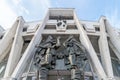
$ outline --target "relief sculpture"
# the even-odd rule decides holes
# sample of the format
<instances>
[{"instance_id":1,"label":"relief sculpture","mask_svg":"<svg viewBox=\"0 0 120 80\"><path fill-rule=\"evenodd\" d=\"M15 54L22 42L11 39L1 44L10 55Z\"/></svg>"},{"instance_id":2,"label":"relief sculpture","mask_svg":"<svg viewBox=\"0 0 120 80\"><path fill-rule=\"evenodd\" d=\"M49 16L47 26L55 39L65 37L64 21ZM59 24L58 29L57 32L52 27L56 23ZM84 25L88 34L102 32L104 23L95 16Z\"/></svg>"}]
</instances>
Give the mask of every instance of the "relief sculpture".
<instances>
[{"instance_id":1,"label":"relief sculpture","mask_svg":"<svg viewBox=\"0 0 120 80\"><path fill-rule=\"evenodd\" d=\"M47 80L48 70L55 69L56 60L59 59L64 59L65 62L64 62L66 66L68 65L70 66L69 70L71 70L71 80L80 80L81 78L82 70L79 68L82 68L84 64L87 59L86 54L86 50L82 44L76 40L73 36L69 36L69 38L63 42L63 46L59 43L61 43L60 40L61 37L57 37L55 40L52 36L48 36L48 38L40 44L36 46L37 48L37 50L34 57L34 63L37 68L39 71L39 80ZM63 51L62 49L62 52L57 52L57 48L58 49L61 47L65 47ZM64 51L66 52L63 52ZM66 57L63 57L64 56Z\"/></svg>"},{"instance_id":2,"label":"relief sculpture","mask_svg":"<svg viewBox=\"0 0 120 80\"><path fill-rule=\"evenodd\" d=\"M66 48L66 50L69 56L68 55L68 60L70 64L71 68L71 80L80 80L82 72L81 73L80 67L81 69L83 65L81 64L84 64L84 61L87 60L86 55L86 50L83 45L79 42L72 36L70 36L63 44Z\"/></svg>"},{"instance_id":3,"label":"relief sculpture","mask_svg":"<svg viewBox=\"0 0 120 80\"><path fill-rule=\"evenodd\" d=\"M56 49L60 46L60 40L59 42L60 38L59 36L56 41L52 36L48 36L47 40L39 45L35 46L38 48L35 54L34 59L34 63L39 71L40 73L39 72L40 76L40 79L38 80L46 80L47 78L46 77L48 73L48 70L54 68L55 63L55 59L56 51L55 53Z\"/></svg>"}]
</instances>

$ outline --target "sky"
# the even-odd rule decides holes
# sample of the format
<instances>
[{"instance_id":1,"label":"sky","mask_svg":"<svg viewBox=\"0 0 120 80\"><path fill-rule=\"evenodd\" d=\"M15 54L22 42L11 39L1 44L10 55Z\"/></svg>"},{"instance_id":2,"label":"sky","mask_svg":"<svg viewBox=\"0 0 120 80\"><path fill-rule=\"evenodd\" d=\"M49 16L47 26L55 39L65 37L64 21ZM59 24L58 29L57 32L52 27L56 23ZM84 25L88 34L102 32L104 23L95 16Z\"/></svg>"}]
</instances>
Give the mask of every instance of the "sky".
<instances>
[{"instance_id":1,"label":"sky","mask_svg":"<svg viewBox=\"0 0 120 80\"><path fill-rule=\"evenodd\" d=\"M46 11L47 13L48 8L75 8L75 10L80 20L97 21L99 20L100 16L104 15L105 16L107 17L111 24L115 27L120 29L120 0L0 0L0 25L5 29L6 29L10 28L18 16L23 16L23 17L26 22L31 21L36 21L41 20L44 18Z\"/></svg>"}]
</instances>

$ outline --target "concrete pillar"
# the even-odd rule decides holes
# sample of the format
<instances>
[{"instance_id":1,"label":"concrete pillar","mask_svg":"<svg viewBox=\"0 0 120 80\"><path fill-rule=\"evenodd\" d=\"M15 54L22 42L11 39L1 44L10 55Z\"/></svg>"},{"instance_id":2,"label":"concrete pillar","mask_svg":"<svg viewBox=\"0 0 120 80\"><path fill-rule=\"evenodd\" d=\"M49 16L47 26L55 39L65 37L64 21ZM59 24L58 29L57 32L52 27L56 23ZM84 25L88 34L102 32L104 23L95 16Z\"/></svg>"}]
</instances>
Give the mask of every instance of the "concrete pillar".
<instances>
[{"instance_id":1,"label":"concrete pillar","mask_svg":"<svg viewBox=\"0 0 120 80\"><path fill-rule=\"evenodd\" d=\"M107 33L109 34L110 40L111 42L118 52L116 53L115 53L117 57L120 57L119 54L120 56L120 38L117 31L111 26L107 19L106 18L105 22ZM119 60L120 60L120 59L119 58Z\"/></svg>"},{"instance_id":2,"label":"concrete pillar","mask_svg":"<svg viewBox=\"0 0 120 80\"><path fill-rule=\"evenodd\" d=\"M4 36L0 42L0 62L4 59L10 50L10 48L12 44L16 31L18 23L18 20L16 20L11 28L6 32Z\"/></svg>"},{"instance_id":3,"label":"concrete pillar","mask_svg":"<svg viewBox=\"0 0 120 80\"><path fill-rule=\"evenodd\" d=\"M23 17L18 17L18 21L19 21L16 31L16 32L12 46L11 51L9 55L9 56L6 68L4 76L4 78L11 76L11 75L15 68L20 59L21 55L21 54L23 43L24 42L22 37L22 33L24 21L22 18Z\"/></svg>"},{"instance_id":4,"label":"concrete pillar","mask_svg":"<svg viewBox=\"0 0 120 80\"><path fill-rule=\"evenodd\" d=\"M112 43L110 40L109 42L108 42L113 51L119 60L120 60L120 55L118 51Z\"/></svg>"},{"instance_id":5,"label":"concrete pillar","mask_svg":"<svg viewBox=\"0 0 120 80\"><path fill-rule=\"evenodd\" d=\"M17 80L17 79L10 77L6 77L8 78L3 78L0 80Z\"/></svg>"},{"instance_id":6,"label":"concrete pillar","mask_svg":"<svg viewBox=\"0 0 120 80\"><path fill-rule=\"evenodd\" d=\"M101 17L100 22L99 20L100 26L100 32L101 34L99 40L99 45L100 51L101 59L103 66L104 70L106 73L109 79L110 78L114 78L113 73L112 65L111 60L109 48L107 38L106 30L104 22L104 17Z\"/></svg>"},{"instance_id":7,"label":"concrete pillar","mask_svg":"<svg viewBox=\"0 0 120 80\"><path fill-rule=\"evenodd\" d=\"M106 76L107 77L101 64L94 49L87 35L79 21L76 14L75 13L74 11L74 17L75 23L77 26L80 33L80 37L81 43L82 43L89 53L91 59L97 72L101 78L101 79L106 80L107 80Z\"/></svg>"},{"instance_id":8,"label":"concrete pillar","mask_svg":"<svg viewBox=\"0 0 120 80\"><path fill-rule=\"evenodd\" d=\"M12 77L17 78L21 76L24 70L27 66L26 64L29 63L27 61L33 56L36 50L35 46L41 42L42 36L41 35L45 26L46 23L49 17L49 13L47 13L47 14L43 21L35 33L31 41L23 55L21 59L15 69L12 75Z\"/></svg>"},{"instance_id":9,"label":"concrete pillar","mask_svg":"<svg viewBox=\"0 0 120 80\"><path fill-rule=\"evenodd\" d=\"M0 57L0 62L2 62L4 58L8 55L9 55L13 41L12 40L10 44L9 44L4 52Z\"/></svg>"}]
</instances>

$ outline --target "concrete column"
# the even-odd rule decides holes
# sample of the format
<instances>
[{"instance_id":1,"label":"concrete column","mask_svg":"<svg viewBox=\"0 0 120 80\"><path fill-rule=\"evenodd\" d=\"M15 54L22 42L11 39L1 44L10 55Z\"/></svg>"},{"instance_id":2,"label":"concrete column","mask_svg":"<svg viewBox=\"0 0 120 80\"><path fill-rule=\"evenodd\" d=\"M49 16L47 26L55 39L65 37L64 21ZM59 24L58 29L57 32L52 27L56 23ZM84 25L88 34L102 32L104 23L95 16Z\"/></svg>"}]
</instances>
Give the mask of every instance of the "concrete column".
<instances>
[{"instance_id":1,"label":"concrete column","mask_svg":"<svg viewBox=\"0 0 120 80\"><path fill-rule=\"evenodd\" d=\"M119 54L120 56L120 36L119 36L117 31L111 26L107 19L106 18L105 23L107 32L109 35L111 43L112 43L118 52L116 53L115 53L117 57L120 57ZM119 60L120 60L120 59L119 58Z\"/></svg>"},{"instance_id":2,"label":"concrete column","mask_svg":"<svg viewBox=\"0 0 120 80\"><path fill-rule=\"evenodd\" d=\"M108 42L113 51L119 60L120 60L120 55L118 51L112 43L110 40L109 42Z\"/></svg>"},{"instance_id":3,"label":"concrete column","mask_svg":"<svg viewBox=\"0 0 120 80\"><path fill-rule=\"evenodd\" d=\"M29 63L27 61L33 56L36 50L35 46L41 42L42 36L41 35L45 26L46 23L49 17L49 13L47 13L47 14L43 21L35 33L30 43L24 53L21 59L15 69L12 75L12 77L17 78L21 76L24 70L27 66L26 64Z\"/></svg>"},{"instance_id":4,"label":"concrete column","mask_svg":"<svg viewBox=\"0 0 120 80\"><path fill-rule=\"evenodd\" d=\"M0 80L17 80L17 79L10 77L6 77L8 78L3 78Z\"/></svg>"},{"instance_id":5,"label":"concrete column","mask_svg":"<svg viewBox=\"0 0 120 80\"><path fill-rule=\"evenodd\" d=\"M106 76L107 77L101 64L94 49L87 35L79 21L76 14L75 13L74 11L74 17L75 23L77 26L80 34L80 38L81 42L87 50L89 53L91 59L97 72L101 78L101 79L106 80L107 80Z\"/></svg>"},{"instance_id":6,"label":"concrete column","mask_svg":"<svg viewBox=\"0 0 120 80\"><path fill-rule=\"evenodd\" d=\"M109 48L108 44L106 31L104 21L104 17L101 17L100 22L99 20L100 26L100 32L101 34L99 40L99 45L101 58L104 70L106 73L109 79L110 78L114 78L113 73L112 65L111 60Z\"/></svg>"},{"instance_id":7,"label":"concrete column","mask_svg":"<svg viewBox=\"0 0 120 80\"><path fill-rule=\"evenodd\" d=\"M18 23L18 20L16 20L11 28L6 32L4 36L0 42L0 62L3 60L10 50L11 44L12 46L13 39L15 35Z\"/></svg>"},{"instance_id":8,"label":"concrete column","mask_svg":"<svg viewBox=\"0 0 120 80\"><path fill-rule=\"evenodd\" d=\"M9 55L9 56L6 68L4 76L4 78L11 76L11 75L15 68L17 64L18 63L21 56L21 54L23 43L24 42L22 37L22 33L24 21L22 18L23 17L18 17L18 21L19 21L16 31L16 32L12 46L11 51Z\"/></svg>"},{"instance_id":9,"label":"concrete column","mask_svg":"<svg viewBox=\"0 0 120 80\"><path fill-rule=\"evenodd\" d=\"M0 57L0 62L2 62L4 58L8 55L9 55L13 41L12 40L10 44L9 44L4 52Z\"/></svg>"}]
</instances>

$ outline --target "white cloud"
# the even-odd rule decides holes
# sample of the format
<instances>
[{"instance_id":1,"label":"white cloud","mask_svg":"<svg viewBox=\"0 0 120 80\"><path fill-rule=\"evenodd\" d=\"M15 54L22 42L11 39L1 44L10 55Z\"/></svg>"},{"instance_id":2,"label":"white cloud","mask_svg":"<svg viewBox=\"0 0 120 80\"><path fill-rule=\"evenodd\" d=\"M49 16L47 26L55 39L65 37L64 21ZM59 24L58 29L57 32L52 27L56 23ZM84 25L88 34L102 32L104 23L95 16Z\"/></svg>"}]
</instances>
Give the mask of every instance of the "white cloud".
<instances>
[{"instance_id":1,"label":"white cloud","mask_svg":"<svg viewBox=\"0 0 120 80\"><path fill-rule=\"evenodd\" d=\"M31 5L38 8L39 9L43 8L41 9L45 10L47 9L51 6L50 1L50 0L31 0L30 3L33 3Z\"/></svg>"},{"instance_id":2,"label":"white cloud","mask_svg":"<svg viewBox=\"0 0 120 80\"><path fill-rule=\"evenodd\" d=\"M22 5L22 0L12 0L12 1L14 5L13 5L15 9L16 10L18 15L23 15L24 13L28 15L29 15L29 13L28 9L24 8L26 7Z\"/></svg>"},{"instance_id":3,"label":"white cloud","mask_svg":"<svg viewBox=\"0 0 120 80\"><path fill-rule=\"evenodd\" d=\"M24 5L28 10L30 14L26 17L26 20L31 21L35 20L39 20L43 18L44 17L46 12L48 9L48 8L52 7L51 6L50 0L26 0L26 3L25 1ZM28 6L26 5L29 4ZM23 0L23 2L24 2L24 1Z\"/></svg>"},{"instance_id":4,"label":"white cloud","mask_svg":"<svg viewBox=\"0 0 120 80\"><path fill-rule=\"evenodd\" d=\"M110 11L111 12L106 12L105 16L106 16L112 25L113 27L120 28L120 22L119 15L118 10L119 12L118 8L115 7L115 8Z\"/></svg>"},{"instance_id":5,"label":"white cloud","mask_svg":"<svg viewBox=\"0 0 120 80\"><path fill-rule=\"evenodd\" d=\"M16 5L17 5L22 1L20 0L12 0L12 2Z\"/></svg>"},{"instance_id":6,"label":"white cloud","mask_svg":"<svg viewBox=\"0 0 120 80\"><path fill-rule=\"evenodd\" d=\"M25 0L27 1L21 0L11 0L11 2L10 2L7 0L0 0L0 25L4 28L6 29L11 27L15 20L16 20L17 16L23 16L23 17L31 20L35 20L36 18L38 19L41 17L39 16L44 16L45 14L45 13L50 6L51 8L50 0Z\"/></svg>"},{"instance_id":7,"label":"white cloud","mask_svg":"<svg viewBox=\"0 0 120 80\"><path fill-rule=\"evenodd\" d=\"M19 5L19 10L18 8L19 12L18 14L21 15L25 14L24 13L28 15L29 15L29 10L24 7L25 6Z\"/></svg>"},{"instance_id":8,"label":"white cloud","mask_svg":"<svg viewBox=\"0 0 120 80\"><path fill-rule=\"evenodd\" d=\"M0 25L4 28L6 29L11 27L15 20L17 16L17 15L10 7L5 0L0 0Z\"/></svg>"}]
</instances>

